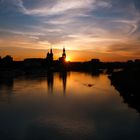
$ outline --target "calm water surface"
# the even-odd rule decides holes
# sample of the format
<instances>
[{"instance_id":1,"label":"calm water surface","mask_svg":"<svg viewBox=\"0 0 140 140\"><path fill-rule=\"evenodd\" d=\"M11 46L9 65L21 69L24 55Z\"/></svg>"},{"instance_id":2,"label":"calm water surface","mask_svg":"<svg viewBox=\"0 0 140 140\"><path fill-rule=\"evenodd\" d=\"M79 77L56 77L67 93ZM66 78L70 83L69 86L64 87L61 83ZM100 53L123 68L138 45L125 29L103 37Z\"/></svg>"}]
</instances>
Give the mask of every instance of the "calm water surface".
<instances>
[{"instance_id":1,"label":"calm water surface","mask_svg":"<svg viewBox=\"0 0 140 140\"><path fill-rule=\"evenodd\" d=\"M70 139L77 140L122 140L126 139L129 140L136 140L140 139L140 116L137 111L129 107L127 104L123 103L123 100L113 86L111 86L110 81L107 76L102 74L98 76L94 76L85 73L71 72L72 73L67 73L59 74L61 73L50 74L50 76L41 76L37 77L33 76L29 77L22 77L8 80L4 81L0 84L0 140L60 140L64 139L72 140Z\"/></svg>"}]
</instances>

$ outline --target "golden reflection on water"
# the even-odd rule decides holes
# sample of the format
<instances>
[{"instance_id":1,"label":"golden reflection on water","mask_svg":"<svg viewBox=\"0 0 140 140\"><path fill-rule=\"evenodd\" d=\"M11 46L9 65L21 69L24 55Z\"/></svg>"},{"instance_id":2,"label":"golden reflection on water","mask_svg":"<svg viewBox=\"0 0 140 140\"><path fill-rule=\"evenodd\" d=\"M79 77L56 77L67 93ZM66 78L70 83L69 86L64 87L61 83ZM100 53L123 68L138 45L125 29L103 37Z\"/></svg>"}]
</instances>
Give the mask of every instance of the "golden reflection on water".
<instances>
[{"instance_id":1,"label":"golden reflection on water","mask_svg":"<svg viewBox=\"0 0 140 140\"><path fill-rule=\"evenodd\" d=\"M27 93L33 94L35 95L40 94L51 95L49 94L55 95L62 96L66 94L66 96L85 96L91 94L109 94L108 90L113 90L113 87L110 86L110 82L106 75L93 76L89 75L91 74L74 72L70 73L71 72L67 73L50 73L48 76L44 77L35 77L21 78L14 80L14 85L13 89L15 92L20 90L20 93L22 93L22 90L25 94Z\"/></svg>"},{"instance_id":2,"label":"golden reflection on water","mask_svg":"<svg viewBox=\"0 0 140 140\"><path fill-rule=\"evenodd\" d=\"M9 86L4 86L5 88L7 87L7 90L5 89L4 90L0 89L3 93L4 94L0 94L1 98L0 99L3 100L12 100L12 98L18 102L20 102L24 104L25 101L29 102L30 101L44 101L51 102L50 99L56 100L56 102L62 102L62 99L65 103L65 99L62 97L65 97L72 100L71 102L77 100L83 103L90 103L88 102L95 103L99 103L103 104L104 103L109 101L107 100L114 102L118 100L121 102L118 92L110 85L110 82L107 76L107 75L102 74L98 75L92 75L88 73L72 72L63 73L65 72L61 73L50 73L45 76L30 76L13 79Z\"/></svg>"}]
</instances>

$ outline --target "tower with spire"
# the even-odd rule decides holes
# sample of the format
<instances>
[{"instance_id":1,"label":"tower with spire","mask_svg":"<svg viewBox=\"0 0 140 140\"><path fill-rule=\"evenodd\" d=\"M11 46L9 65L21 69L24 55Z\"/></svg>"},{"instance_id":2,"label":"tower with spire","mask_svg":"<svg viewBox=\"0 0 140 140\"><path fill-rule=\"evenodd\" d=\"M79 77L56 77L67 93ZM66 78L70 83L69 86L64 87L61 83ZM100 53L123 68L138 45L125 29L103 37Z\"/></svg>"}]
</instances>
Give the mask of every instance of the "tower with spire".
<instances>
[{"instance_id":1,"label":"tower with spire","mask_svg":"<svg viewBox=\"0 0 140 140\"><path fill-rule=\"evenodd\" d=\"M53 61L53 52L51 47L50 52L47 53L47 55L46 59L51 62Z\"/></svg>"},{"instance_id":2,"label":"tower with spire","mask_svg":"<svg viewBox=\"0 0 140 140\"><path fill-rule=\"evenodd\" d=\"M63 63L66 61L66 54L65 47L63 47L63 50L62 57L59 58L59 61Z\"/></svg>"},{"instance_id":3,"label":"tower with spire","mask_svg":"<svg viewBox=\"0 0 140 140\"><path fill-rule=\"evenodd\" d=\"M65 48L63 48L63 50L62 57L66 59L66 55Z\"/></svg>"}]
</instances>

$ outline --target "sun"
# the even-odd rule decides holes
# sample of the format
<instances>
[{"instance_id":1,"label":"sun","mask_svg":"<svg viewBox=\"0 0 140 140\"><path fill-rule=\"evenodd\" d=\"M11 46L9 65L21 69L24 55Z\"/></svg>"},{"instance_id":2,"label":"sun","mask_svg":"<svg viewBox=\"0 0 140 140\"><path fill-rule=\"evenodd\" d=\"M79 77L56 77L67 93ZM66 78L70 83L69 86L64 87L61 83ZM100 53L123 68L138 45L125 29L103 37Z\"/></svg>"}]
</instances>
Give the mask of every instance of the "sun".
<instances>
[{"instance_id":1,"label":"sun","mask_svg":"<svg viewBox=\"0 0 140 140\"><path fill-rule=\"evenodd\" d=\"M69 62L71 60L70 57L66 57L66 62Z\"/></svg>"}]
</instances>

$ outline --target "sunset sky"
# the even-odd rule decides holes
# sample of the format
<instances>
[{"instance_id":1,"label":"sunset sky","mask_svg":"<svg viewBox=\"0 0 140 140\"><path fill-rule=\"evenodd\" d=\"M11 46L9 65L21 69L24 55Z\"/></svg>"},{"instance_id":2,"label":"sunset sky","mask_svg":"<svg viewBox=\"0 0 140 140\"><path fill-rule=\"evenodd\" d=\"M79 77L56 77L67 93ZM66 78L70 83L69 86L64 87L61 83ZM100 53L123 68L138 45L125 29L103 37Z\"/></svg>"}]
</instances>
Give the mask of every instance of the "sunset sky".
<instances>
[{"instance_id":1,"label":"sunset sky","mask_svg":"<svg viewBox=\"0 0 140 140\"><path fill-rule=\"evenodd\" d=\"M98 58L104 61L125 61L129 59L135 59L140 58L140 0L0 0L0 56L2 57L8 54L12 55L15 60L21 60L25 58L38 57L42 58L46 56L47 51L52 47L54 50L54 54L55 60L61 55L64 45L67 51L67 56L70 57L71 61L84 61L89 60L93 58Z\"/></svg>"}]
</instances>

